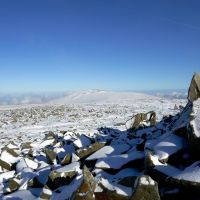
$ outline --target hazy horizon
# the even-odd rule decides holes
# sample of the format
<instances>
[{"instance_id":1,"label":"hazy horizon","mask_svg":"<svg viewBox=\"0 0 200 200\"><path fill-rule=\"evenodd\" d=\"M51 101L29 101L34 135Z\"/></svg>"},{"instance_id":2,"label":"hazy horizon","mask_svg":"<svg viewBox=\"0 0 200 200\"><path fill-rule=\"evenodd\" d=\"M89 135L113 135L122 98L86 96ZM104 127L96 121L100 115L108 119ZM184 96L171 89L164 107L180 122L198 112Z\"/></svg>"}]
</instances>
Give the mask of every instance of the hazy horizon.
<instances>
[{"instance_id":1,"label":"hazy horizon","mask_svg":"<svg viewBox=\"0 0 200 200\"><path fill-rule=\"evenodd\" d=\"M58 100L62 98L64 98L71 94L79 93L82 95L83 92L100 92L103 90L99 90L96 89L92 90L87 90L75 91L55 92L37 92L17 93L10 93L4 94L6 93L0 93L0 105L15 105L34 104L39 104L48 103L54 100ZM122 91L104 90L102 91L110 92L125 93L123 92L130 93L142 93L151 95L165 98L170 99L186 99L187 95L187 90L182 89L180 90L159 90L139 91Z\"/></svg>"}]
</instances>

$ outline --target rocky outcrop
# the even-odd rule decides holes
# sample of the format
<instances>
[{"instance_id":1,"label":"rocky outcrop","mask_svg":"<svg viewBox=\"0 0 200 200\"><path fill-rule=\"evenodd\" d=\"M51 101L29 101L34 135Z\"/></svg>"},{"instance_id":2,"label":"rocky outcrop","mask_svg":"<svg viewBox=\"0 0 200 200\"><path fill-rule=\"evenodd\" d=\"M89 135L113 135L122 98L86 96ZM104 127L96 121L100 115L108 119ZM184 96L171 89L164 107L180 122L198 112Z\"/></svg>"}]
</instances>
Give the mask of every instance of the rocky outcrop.
<instances>
[{"instance_id":1,"label":"rocky outcrop","mask_svg":"<svg viewBox=\"0 0 200 200\"><path fill-rule=\"evenodd\" d=\"M193 78L192 78L190 86L188 92L188 100L192 102L193 102L199 98L200 96L200 77L196 72L193 76Z\"/></svg>"}]
</instances>

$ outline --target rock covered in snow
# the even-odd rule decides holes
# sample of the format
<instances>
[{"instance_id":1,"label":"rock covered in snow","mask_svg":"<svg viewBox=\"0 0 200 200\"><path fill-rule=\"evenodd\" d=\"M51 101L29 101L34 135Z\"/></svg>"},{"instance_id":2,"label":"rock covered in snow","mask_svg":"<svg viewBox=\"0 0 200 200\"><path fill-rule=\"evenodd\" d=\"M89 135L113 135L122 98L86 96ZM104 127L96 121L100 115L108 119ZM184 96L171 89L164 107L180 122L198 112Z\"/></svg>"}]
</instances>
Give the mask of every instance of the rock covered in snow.
<instances>
[{"instance_id":1,"label":"rock covered in snow","mask_svg":"<svg viewBox=\"0 0 200 200\"><path fill-rule=\"evenodd\" d=\"M131 200L139 200L143 199L148 200L160 200L160 198L158 190L158 184L149 176L147 176L143 175L138 177L135 183L134 192L132 197Z\"/></svg>"},{"instance_id":2,"label":"rock covered in snow","mask_svg":"<svg viewBox=\"0 0 200 200\"><path fill-rule=\"evenodd\" d=\"M91 200L95 200L95 196L94 191L96 187L96 183L94 178L90 171L89 170L85 165L83 168L83 180L80 186L74 194L72 198L74 200L80 200L84 199Z\"/></svg>"}]
</instances>

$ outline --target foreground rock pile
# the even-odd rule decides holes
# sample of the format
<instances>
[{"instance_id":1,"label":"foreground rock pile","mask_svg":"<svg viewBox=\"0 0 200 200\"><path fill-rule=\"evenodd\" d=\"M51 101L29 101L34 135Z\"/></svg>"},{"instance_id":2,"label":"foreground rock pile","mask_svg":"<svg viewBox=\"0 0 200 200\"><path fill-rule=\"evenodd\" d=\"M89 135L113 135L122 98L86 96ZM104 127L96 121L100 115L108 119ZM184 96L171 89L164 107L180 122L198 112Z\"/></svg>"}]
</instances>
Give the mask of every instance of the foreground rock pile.
<instances>
[{"instance_id":1,"label":"foreground rock pile","mask_svg":"<svg viewBox=\"0 0 200 200\"><path fill-rule=\"evenodd\" d=\"M76 135L72 132L68 132L64 131L47 133L42 142L33 142L18 144L12 142L1 149L0 162L0 199L57 199L61 200L68 199L85 199L90 200L95 199L104 200L109 199L118 200L138 200L142 199L147 200L172 199L197 199L200 195L200 103L199 99L200 95L199 75L195 74L192 80L188 95L188 104L175 116L170 116L166 117L154 126L139 128L133 131L121 131L116 129L106 128L99 129L99 133L89 137L86 134Z\"/></svg>"}]
</instances>

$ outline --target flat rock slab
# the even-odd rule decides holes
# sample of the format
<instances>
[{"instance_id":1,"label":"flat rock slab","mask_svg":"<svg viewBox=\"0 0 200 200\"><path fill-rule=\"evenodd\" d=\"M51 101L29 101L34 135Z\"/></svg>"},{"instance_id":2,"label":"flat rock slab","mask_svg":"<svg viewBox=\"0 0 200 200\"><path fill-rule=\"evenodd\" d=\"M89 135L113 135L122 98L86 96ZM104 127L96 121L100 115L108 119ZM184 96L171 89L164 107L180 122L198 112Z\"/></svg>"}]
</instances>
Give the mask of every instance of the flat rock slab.
<instances>
[{"instance_id":1,"label":"flat rock slab","mask_svg":"<svg viewBox=\"0 0 200 200\"><path fill-rule=\"evenodd\" d=\"M116 155L120 154L129 150L130 146L127 144L119 144L115 145L109 146L104 146L104 147L97 151L86 159L87 160L95 160L101 158L107 157L109 156Z\"/></svg>"},{"instance_id":2,"label":"flat rock slab","mask_svg":"<svg viewBox=\"0 0 200 200\"><path fill-rule=\"evenodd\" d=\"M144 153L142 152L130 152L132 153L118 155L110 156L103 158L98 159L96 164L95 165L96 168L105 169L119 169L124 165L132 161L139 160L144 158Z\"/></svg>"},{"instance_id":3,"label":"flat rock slab","mask_svg":"<svg viewBox=\"0 0 200 200\"><path fill-rule=\"evenodd\" d=\"M157 139L156 140L152 140L146 143L145 148L153 151L155 155L157 155L159 160L167 160L170 155L172 155L182 149L186 148L187 146L187 141L182 137L176 135L174 134L168 133L161 136Z\"/></svg>"}]
</instances>

